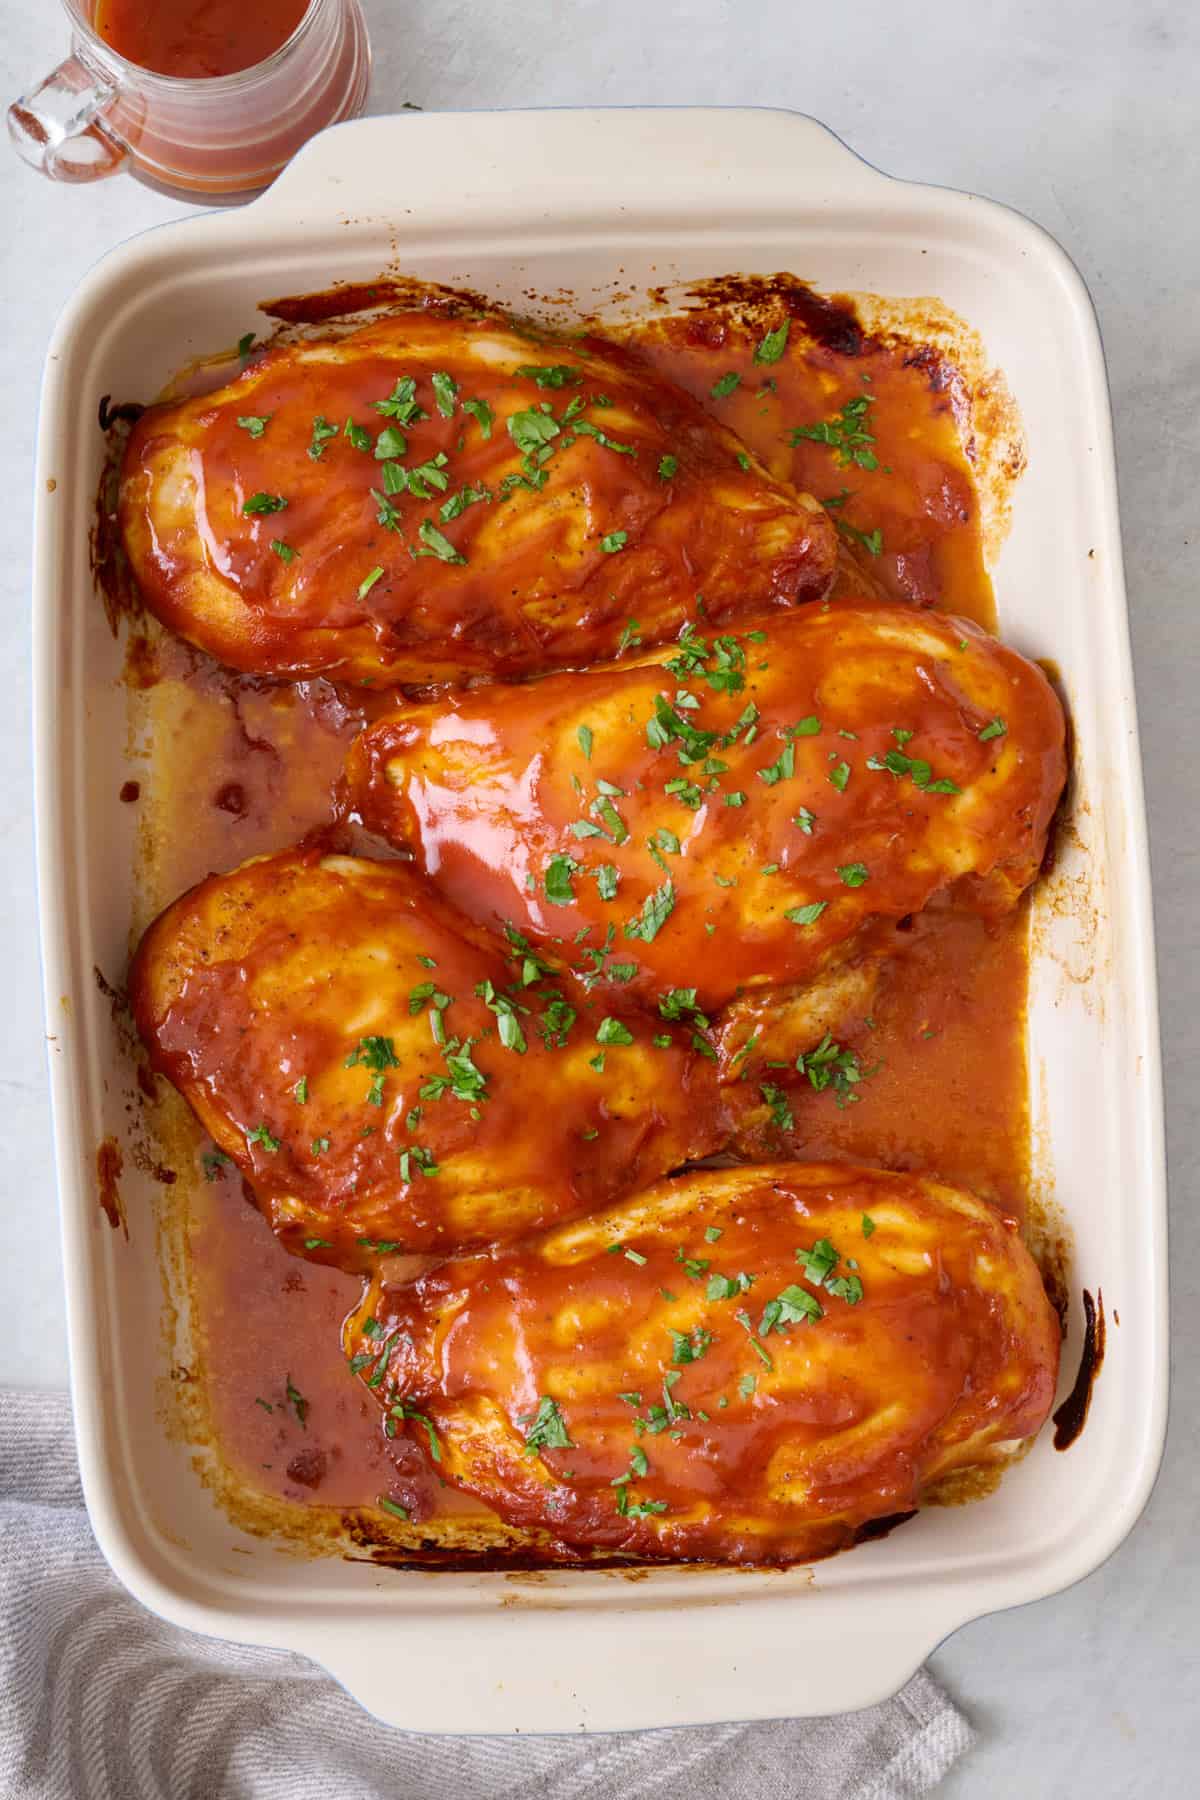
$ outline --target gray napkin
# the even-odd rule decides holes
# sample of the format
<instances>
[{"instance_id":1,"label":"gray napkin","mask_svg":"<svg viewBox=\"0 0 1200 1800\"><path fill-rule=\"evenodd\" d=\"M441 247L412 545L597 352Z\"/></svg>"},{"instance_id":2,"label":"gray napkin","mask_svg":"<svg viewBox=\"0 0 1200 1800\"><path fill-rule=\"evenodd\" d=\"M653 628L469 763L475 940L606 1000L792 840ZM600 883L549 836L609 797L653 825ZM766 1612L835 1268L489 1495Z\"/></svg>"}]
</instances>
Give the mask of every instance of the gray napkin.
<instances>
[{"instance_id":1,"label":"gray napkin","mask_svg":"<svg viewBox=\"0 0 1200 1800\"><path fill-rule=\"evenodd\" d=\"M0 1390L0 1795L5 1800L442 1800L635 1800L686 1795L688 1800L760 1800L763 1793L804 1800L904 1800L929 1793L974 1739L969 1725L928 1675L920 1672L894 1700L859 1713L833 1718L588 1736L449 1737L400 1731L372 1719L321 1670L299 1656L190 1635L148 1613L115 1582L94 1543L82 1503L67 1397L58 1394Z\"/></svg>"}]
</instances>

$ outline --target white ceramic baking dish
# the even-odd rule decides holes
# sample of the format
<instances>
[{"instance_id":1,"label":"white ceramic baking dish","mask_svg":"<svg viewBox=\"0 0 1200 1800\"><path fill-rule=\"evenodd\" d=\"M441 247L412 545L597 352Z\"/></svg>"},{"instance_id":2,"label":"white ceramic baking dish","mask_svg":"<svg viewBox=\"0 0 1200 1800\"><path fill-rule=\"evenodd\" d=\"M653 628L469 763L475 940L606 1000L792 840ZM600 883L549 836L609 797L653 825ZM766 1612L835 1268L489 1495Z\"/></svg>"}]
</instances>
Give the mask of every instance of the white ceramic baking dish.
<instances>
[{"instance_id":1,"label":"white ceramic baking dish","mask_svg":"<svg viewBox=\"0 0 1200 1800\"><path fill-rule=\"evenodd\" d=\"M1131 1528L1151 1488L1164 1435L1166 1376L1165 1196L1150 894L1106 382L1095 318L1081 280L1055 243L1020 216L979 198L895 182L868 168L814 121L770 111L637 111L401 116L346 125L314 141L255 205L156 229L118 248L87 277L60 321L49 356L40 426L35 603L37 802L44 952L75 1409L85 1490L97 1538L119 1577L152 1610L198 1631L293 1648L319 1660L383 1719L421 1729L495 1731L656 1726L859 1708L892 1692L947 1633L978 1615L1054 1592L1098 1566ZM983 1504L928 1511L889 1539L790 1573L667 1569L632 1581L596 1570L517 1579L497 1573L401 1572L336 1558L303 1562L233 1528L159 1424L162 1283L155 1249L155 1186L127 1168L128 1242L106 1226L96 1204L96 1143L125 1131L128 1072L92 967L124 969L134 869L132 809L118 803L128 744L120 653L91 589L87 528L104 446L94 423L98 396L149 397L184 360L232 342L253 322L259 298L374 277L392 261L416 275L467 284L509 301L564 288L605 299L616 271L624 288L730 270L792 270L825 289L940 297L981 334L1022 413L1030 460L995 577L1002 631L1019 649L1057 662L1071 703L1077 756L1076 798L1057 873L1037 903L1029 1032L1037 1187L1059 1204L1075 1241L1066 1386L1080 1356L1079 1288L1103 1289L1109 1349L1082 1439L1057 1455L1047 1434Z\"/></svg>"}]
</instances>

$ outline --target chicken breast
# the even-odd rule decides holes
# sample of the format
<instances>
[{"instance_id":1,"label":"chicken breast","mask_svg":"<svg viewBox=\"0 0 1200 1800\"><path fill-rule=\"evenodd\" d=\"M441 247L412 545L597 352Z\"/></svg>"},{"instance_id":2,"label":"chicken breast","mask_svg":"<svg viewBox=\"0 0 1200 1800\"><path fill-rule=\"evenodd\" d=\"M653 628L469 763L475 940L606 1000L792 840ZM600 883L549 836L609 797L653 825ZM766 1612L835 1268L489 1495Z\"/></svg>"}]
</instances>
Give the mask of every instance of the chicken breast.
<instances>
[{"instance_id":1,"label":"chicken breast","mask_svg":"<svg viewBox=\"0 0 1200 1800\"><path fill-rule=\"evenodd\" d=\"M1038 870L1065 775L1063 710L1041 670L979 628L957 618L864 602L803 608L736 634L688 633L640 660L519 686L496 686L395 709L364 730L348 752L345 801L369 829L410 850L437 887L480 922L510 921L600 988L616 966L625 990L677 1017L733 1005L722 1040L727 1073L761 1024L764 990L811 982L860 950L871 922L902 919L947 892L965 909L1000 913L1012 907Z\"/></svg>"},{"instance_id":2,"label":"chicken breast","mask_svg":"<svg viewBox=\"0 0 1200 1800\"><path fill-rule=\"evenodd\" d=\"M836 531L818 502L772 479L738 439L627 349L594 336L554 337L494 315L469 318L426 310L397 313L350 335L268 350L219 392L147 410L132 432L123 466L119 522L133 572L150 608L170 627L237 670L294 677L322 672L352 683L426 683L475 677L517 677L612 656L625 636L653 644L675 634L702 594L710 618L723 619L825 595L835 574Z\"/></svg>"},{"instance_id":3,"label":"chicken breast","mask_svg":"<svg viewBox=\"0 0 1200 1800\"><path fill-rule=\"evenodd\" d=\"M847 1546L873 1521L912 1511L938 1476L989 1460L1039 1430L1054 1400L1059 1324L1015 1225L967 1193L922 1178L848 1166L789 1164L697 1172L662 1183L605 1213L492 1254L456 1258L400 1288L376 1282L346 1326L346 1355L386 1410L389 1431L410 1430L447 1482L480 1497L513 1525L551 1530L565 1549L601 1547L643 1558L712 1558L736 1563L804 1561Z\"/></svg>"},{"instance_id":4,"label":"chicken breast","mask_svg":"<svg viewBox=\"0 0 1200 1800\"><path fill-rule=\"evenodd\" d=\"M331 854L315 844L254 860L199 884L161 915L142 940L129 977L132 1007L153 1064L182 1092L218 1146L242 1170L263 1212L288 1248L344 1268L367 1267L396 1252L430 1253L509 1238L601 1205L718 1146L723 1134L710 1064L690 1052L683 1033L655 1045L653 1023L625 1006L576 994L567 1001L536 955L511 943L508 957L407 865Z\"/></svg>"}]
</instances>

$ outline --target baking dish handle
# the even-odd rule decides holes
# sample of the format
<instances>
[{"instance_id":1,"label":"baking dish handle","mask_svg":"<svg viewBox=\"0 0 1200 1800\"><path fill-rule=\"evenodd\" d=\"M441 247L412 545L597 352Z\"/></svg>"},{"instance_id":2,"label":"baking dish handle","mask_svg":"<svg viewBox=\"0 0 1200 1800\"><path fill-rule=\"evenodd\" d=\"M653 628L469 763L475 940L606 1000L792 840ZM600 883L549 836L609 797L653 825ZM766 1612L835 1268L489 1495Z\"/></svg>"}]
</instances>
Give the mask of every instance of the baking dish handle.
<instances>
[{"instance_id":1,"label":"baking dish handle","mask_svg":"<svg viewBox=\"0 0 1200 1800\"><path fill-rule=\"evenodd\" d=\"M836 1631L816 1630L811 1605L802 1602L799 1627L794 1603L748 1598L724 1616L723 1645L705 1679L690 1696L673 1691L662 1675L677 1656L688 1605L606 1606L585 1611L581 1629L555 1636L552 1656L547 1655L547 1626L569 1604L552 1579L544 1588L508 1590L502 1597L504 1640L498 1639L486 1610L475 1619L487 1629L471 1630L470 1616L455 1608L425 1611L410 1642L421 1663L419 1706L403 1676L406 1635L418 1622L410 1615L396 1631L396 1655L364 1655L361 1626L326 1622L318 1635L295 1634L288 1645L317 1660L368 1712L391 1726L437 1732L501 1733L563 1729L565 1696L570 1695L571 1729L605 1731L720 1722L723 1691L741 1718L815 1717L877 1705L898 1692L951 1630L978 1609L929 1605L914 1621L911 1598L877 1610L860 1600L851 1624Z\"/></svg>"},{"instance_id":2,"label":"baking dish handle","mask_svg":"<svg viewBox=\"0 0 1200 1800\"><path fill-rule=\"evenodd\" d=\"M420 159L420 215L445 223L486 218L495 226L527 200L530 170L544 210L580 218L612 212L636 198L640 209L703 225L723 224L722 191L743 211L749 185L767 213L781 203L798 212L812 206L842 212L895 183L863 161L826 127L804 114L768 109L696 108L610 109L438 114L415 111L339 124L310 139L254 207L257 212L286 216L290 223L335 219L347 225L390 219L407 228L420 222L405 191L404 169Z\"/></svg>"}]
</instances>

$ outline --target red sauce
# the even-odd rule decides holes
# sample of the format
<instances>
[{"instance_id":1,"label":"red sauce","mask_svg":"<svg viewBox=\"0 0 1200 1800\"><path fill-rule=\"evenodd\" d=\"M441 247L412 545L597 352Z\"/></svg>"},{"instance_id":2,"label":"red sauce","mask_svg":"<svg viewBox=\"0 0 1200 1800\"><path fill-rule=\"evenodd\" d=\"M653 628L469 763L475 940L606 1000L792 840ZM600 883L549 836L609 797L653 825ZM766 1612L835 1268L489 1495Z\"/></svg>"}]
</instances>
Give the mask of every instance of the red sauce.
<instances>
[{"instance_id":1,"label":"red sauce","mask_svg":"<svg viewBox=\"0 0 1200 1800\"><path fill-rule=\"evenodd\" d=\"M307 10L308 0L181 0L96 0L92 24L98 35L124 58L151 72L177 78L203 78L225 76L251 67L269 57L287 41Z\"/></svg>"},{"instance_id":2,"label":"red sauce","mask_svg":"<svg viewBox=\"0 0 1200 1800\"><path fill-rule=\"evenodd\" d=\"M872 345L837 313L837 331L814 328L807 340L795 318L788 356L771 369L752 363L756 331L739 332L701 312L685 326L656 324L638 332L656 365L744 436L775 472L827 497L852 489L838 515L864 533L883 532L880 556L853 548L886 591L995 625L978 501L944 370L906 344ZM795 1129L785 1145L773 1138L769 1153L864 1160L962 1182L1019 1215L1027 1184L1029 1151L1024 1038L1028 924L1023 908L998 923L928 913L895 935L903 945L866 1017L853 1020L846 1039L874 1074L860 1085L858 1102L839 1109L833 1092L789 1086ZM423 1518L480 1507L431 1482L414 1444L382 1438L377 1407L347 1370L337 1328L358 1297L360 1281L288 1256L227 1171L203 1191L193 1222L197 1309L206 1340L205 1364L215 1433L227 1459L263 1492L293 1502L371 1505L385 1492ZM164 639L157 686L147 695L156 729L153 774L143 782L153 845L147 918L204 875L291 842L329 819L332 787L346 749L366 718L384 711L389 697L341 693L324 679L279 686L223 671L176 640ZM832 451L819 443L781 444L781 426L826 418L848 398L867 392L870 373L877 471L839 468ZM730 369L745 377L731 396L714 401L710 389ZM303 1425L286 1396L288 1378L309 1404Z\"/></svg>"}]
</instances>

